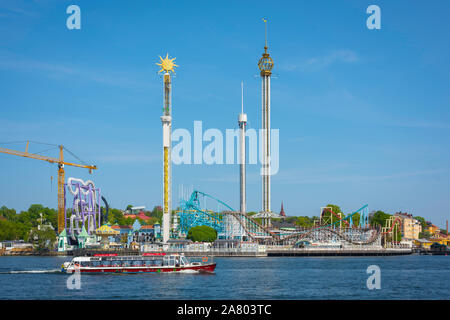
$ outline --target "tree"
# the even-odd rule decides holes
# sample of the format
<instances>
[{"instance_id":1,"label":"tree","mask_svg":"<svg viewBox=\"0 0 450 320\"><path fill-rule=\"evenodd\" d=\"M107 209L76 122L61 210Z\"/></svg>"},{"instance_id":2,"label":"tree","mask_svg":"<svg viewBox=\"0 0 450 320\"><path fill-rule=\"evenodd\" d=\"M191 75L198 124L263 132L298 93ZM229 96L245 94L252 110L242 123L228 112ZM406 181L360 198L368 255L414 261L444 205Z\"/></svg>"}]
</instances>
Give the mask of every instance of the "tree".
<instances>
[{"instance_id":1,"label":"tree","mask_svg":"<svg viewBox=\"0 0 450 320\"><path fill-rule=\"evenodd\" d=\"M15 221L15 220L17 217L16 211L14 209L10 209L5 206L2 206L0 209L0 216L4 217L7 220L11 221Z\"/></svg>"},{"instance_id":2,"label":"tree","mask_svg":"<svg viewBox=\"0 0 450 320\"><path fill-rule=\"evenodd\" d=\"M208 226L197 226L189 229L188 233L187 238L195 242L212 242L216 240L217 238L217 231L214 229Z\"/></svg>"},{"instance_id":3,"label":"tree","mask_svg":"<svg viewBox=\"0 0 450 320\"><path fill-rule=\"evenodd\" d=\"M45 228L45 229L38 230L38 228L33 228L30 233L28 239L31 242L35 242L37 245L37 249L39 250L52 249L53 244L56 240L56 235L54 231L50 229Z\"/></svg>"},{"instance_id":4,"label":"tree","mask_svg":"<svg viewBox=\"0 0 450 320\"><path fill-rule=\"evenodd\" d=\"M29 228L27 226L17 222L5 220L0 220L0 239L1 241L6 240L16 240L25 239L28 232L29 232Z\"/></svg>"},{"instance_id":5,"label":"tree","mask_svg":"<svg viewBox=\"0 0 450 320\"><path fill-rule=\"evenodd\" d=\"M430 236L429 232L427 230L427 226L428 226L426 221L425 218L424 218L420 216L414 216L413 218L417 220L421 223L422 230L419 234L419 238L421 239L425 238L429 238Z\"/></svg>"},{"instance_id":6,"label":"tree","mask_svg":"<svg viewBox=\"0 0 450 320\"><path fill-rule=\"evenodd\" d=\"M111 208L109 210L108 218L108 222L111 224L126 225L127 223L127 222L124 216L121 211L122 210Z\"/></svg>"},{"instance_id":7,"label":"tree","mask_svg":"<svg viewBox=\"0 0 450 320\"><path fill-rule=\"evenodd\" d=\"M296 217L295 216L296 220L294 223L299 226L306 228L308 227L312 227L313 225L313 220L310 218L306 216L298 216L300 217Z\"/></svg>"},{"instance_id":8,"label":"tree","mask_svg":"<svg viewBox=\"0 0 450 320\"><path fill-rule=\"evenodd\" d=\"M372 216L370 220L370 224L373 226L377 226L384 227L387 219L389 219L389 218L391 215L384 212L380 210L377 210Z\"/></svg>"},{"instance_id":9,"label":"tree","mask_svg":"<svg viewBox=\"0 0 450 320\"><path fill-rule=\"evenodd\" d=\"M163 214L163 210L161 206L155 206L152 211L150 215L152 217L158 218L157 219L157 220L160 224L162 222Z\"/></svg>"}]
</instances>

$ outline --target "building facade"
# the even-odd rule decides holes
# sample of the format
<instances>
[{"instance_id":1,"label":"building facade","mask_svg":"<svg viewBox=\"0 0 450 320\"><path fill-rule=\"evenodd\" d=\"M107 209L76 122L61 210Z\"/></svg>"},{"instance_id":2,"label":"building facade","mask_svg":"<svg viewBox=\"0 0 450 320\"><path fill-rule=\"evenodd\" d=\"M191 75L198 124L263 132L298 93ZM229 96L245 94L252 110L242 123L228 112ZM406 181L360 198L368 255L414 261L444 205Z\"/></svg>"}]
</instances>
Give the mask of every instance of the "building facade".
<instances>
[{"instance_id":1,"label":"building facade","mask_svg":"<svg viewBox=\"0 0 450 320\"><path fill-rule=\"evenodd\" d=\"M414 240L419 239L419 233L422 232L422 227L421 222L413 218L412 214L405 213L401 212L396 212L395 216L401 219L401 230L402 238L406 240Z\"/></svg>"}]
</instances>

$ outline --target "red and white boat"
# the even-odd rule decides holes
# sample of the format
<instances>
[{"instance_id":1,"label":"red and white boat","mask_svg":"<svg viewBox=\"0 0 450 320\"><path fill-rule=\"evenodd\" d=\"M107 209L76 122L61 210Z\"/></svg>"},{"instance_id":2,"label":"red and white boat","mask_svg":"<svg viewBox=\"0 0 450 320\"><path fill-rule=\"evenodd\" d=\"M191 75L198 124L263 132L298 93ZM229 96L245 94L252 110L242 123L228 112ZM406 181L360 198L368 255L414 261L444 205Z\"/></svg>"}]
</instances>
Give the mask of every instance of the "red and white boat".
<instances>
[{"instance_id":1,"label":"red and white boat","mask_svg":"<svg viewBox=\"0 0 450 320\"><path fill-rule=\"evenodd\" d=\"M78 271L82 273L137 273L166 272L189 273L202 272L213 273L217 264L213 262L209 262L207 257L203 257L201 262L189 262L187 258L182 254L147 253L137 256L119 256L116 254L98 254L91 257L76 257L70 262L65 262L62 266L62 272L71 273Z\"/></svg>"}]
</instances>

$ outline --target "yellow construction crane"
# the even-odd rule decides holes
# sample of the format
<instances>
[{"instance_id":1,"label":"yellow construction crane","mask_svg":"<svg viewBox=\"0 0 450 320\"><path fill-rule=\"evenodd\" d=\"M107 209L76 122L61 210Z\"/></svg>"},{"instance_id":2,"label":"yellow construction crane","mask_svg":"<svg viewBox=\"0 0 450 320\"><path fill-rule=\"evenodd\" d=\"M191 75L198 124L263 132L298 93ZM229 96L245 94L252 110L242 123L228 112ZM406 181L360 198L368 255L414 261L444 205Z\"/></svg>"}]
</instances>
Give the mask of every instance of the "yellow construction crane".
<instances>
[{"instance_id":1,"label":"yellow construction crane","mask_svg":"<svg viewBox=\"0 0 450 320\"><path fill-rule=\"evenodd\" d=\"M66 162L64 161L64 157L63 150L66 150L74 156L72 153L61 145L59 145L59 158L50 157L28 152L29 142L31 141L26 141L26 147L25 152L8 149L4 148L0 148L0 153L2 153L35 159L46 161L50 163L58 163L58 233L62 232L65 226L65 222L64 219L65 215L64 210L65 205L64 202L64 188L65 174L64 165L65 165L89 169L89 173L92 173L92 170L98 168L94 165L81 164Z\"/></svg>"}]
</instances>

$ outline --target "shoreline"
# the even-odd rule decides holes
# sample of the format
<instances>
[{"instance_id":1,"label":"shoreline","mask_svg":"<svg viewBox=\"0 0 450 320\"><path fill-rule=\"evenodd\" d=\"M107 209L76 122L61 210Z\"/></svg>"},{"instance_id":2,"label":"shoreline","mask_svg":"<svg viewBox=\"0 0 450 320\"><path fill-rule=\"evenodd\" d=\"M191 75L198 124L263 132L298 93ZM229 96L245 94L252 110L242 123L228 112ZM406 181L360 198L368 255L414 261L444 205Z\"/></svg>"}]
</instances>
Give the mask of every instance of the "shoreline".
<instances>
[{"instance_id":1,"label":"shoreline","mask_svg":"<svg viewBox=\"0 0 450 320\"><path fill-rule=\"evenodd\" d=\"M420 249L394 248L372 249L354 249L356 248L340 249L277 249L273 248L265 251L247 251L225 250L193 251L181 251L172 250L165 253L170 254L170 253L183 254L189 257L201 257L205 256L216 257L303 257L339 257L362 256L390 256L413 255L442 255L447 256L450 252L448 251L441 251ZM0 256L4 256L8 257L15 256L51 256L55 257L60 256L92 256L96 254L138 255L145 253L138 250L97 250L81 249L72 251L14 251L6 254L4 250Z\"/></svg>"}]
</instances>

